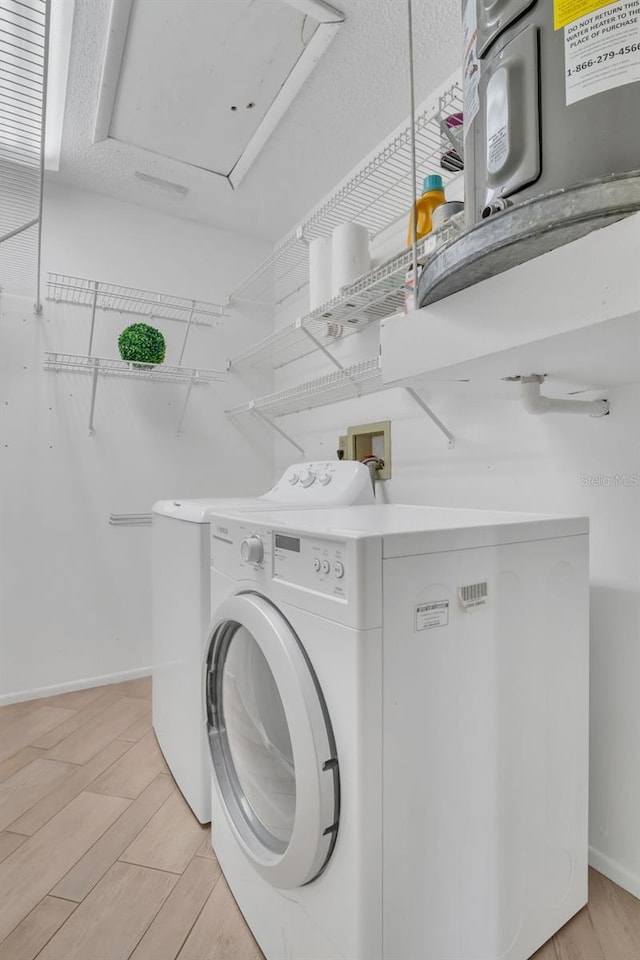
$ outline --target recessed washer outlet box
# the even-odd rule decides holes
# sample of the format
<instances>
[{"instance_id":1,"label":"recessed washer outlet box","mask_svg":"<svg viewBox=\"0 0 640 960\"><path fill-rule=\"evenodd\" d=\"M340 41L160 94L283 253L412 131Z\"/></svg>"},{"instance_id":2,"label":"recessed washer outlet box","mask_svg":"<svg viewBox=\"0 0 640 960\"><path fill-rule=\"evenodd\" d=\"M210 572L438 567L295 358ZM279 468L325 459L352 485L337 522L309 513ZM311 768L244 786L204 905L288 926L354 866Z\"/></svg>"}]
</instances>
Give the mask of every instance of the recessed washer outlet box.
<instances>
[{"instance_id":1,"label":"recessed washer outlet box","mask_svg":"<svg viewBox=\"0 0 640 960\"><path fill-rule=\"evenodd\" d=\"M391 447L391 421L380 421L382 422L371 423L348 427L346 439L345 459L360 461L369 456L376 456L384 461L384 467L377 472L378 479L391 479L391 464L392 460ZM340 438L341 443L344 438Z\"/></svg>"}]
</instances>

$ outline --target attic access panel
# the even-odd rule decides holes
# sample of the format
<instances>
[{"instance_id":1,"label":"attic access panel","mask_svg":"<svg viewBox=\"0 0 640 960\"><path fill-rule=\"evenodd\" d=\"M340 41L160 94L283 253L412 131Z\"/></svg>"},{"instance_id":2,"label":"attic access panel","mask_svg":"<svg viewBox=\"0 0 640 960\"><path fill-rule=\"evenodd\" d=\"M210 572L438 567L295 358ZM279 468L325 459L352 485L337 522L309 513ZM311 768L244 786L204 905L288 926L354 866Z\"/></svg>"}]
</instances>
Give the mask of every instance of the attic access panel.
<instances>
[{"instance_id":1,"label":"attic access panel","mask_svg":"<svg viewBox=\"0 0 640 960\"><path fill-rule=\"evenodd\" d=\"M147 0L114 0L94 140L111 138L229 178L235 186L245 174L342 22L342 14L318 0Z\"/></svg>"}]
</instances>

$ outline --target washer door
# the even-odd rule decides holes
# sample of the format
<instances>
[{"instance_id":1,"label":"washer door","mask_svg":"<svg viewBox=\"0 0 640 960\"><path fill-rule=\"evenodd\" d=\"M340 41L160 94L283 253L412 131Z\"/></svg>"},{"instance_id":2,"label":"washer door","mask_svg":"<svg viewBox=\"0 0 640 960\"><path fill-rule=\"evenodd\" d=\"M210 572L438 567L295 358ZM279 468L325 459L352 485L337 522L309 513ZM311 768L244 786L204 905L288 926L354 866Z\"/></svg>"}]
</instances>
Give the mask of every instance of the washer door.
<instances>
[{"instance_id":1,"label":"washer door","mask_svg":"<svg viewBox=\"0 0 640 960\"><path fill-rule=\"evenodd\" d=\"M237 840L257 871L275 887L294 888L315 879L329 861L336 839L339 817L339 772L334 739L322 693L306 653L290 624L270 602L256 593L242 593L221 603L209 637L205 675L208 734L215 778L226 814Z\"/></svg>"}]
</instances>

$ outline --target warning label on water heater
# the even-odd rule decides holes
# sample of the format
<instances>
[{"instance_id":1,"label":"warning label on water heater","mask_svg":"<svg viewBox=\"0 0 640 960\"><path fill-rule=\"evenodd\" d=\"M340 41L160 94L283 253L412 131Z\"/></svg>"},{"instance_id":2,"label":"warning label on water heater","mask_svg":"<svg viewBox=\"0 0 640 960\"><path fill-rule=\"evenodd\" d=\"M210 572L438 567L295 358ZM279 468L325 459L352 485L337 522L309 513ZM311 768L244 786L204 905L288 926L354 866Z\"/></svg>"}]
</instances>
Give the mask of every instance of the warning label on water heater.
<instances>
[{"instance_id":1,"label":"warning label on water heater","mask_svg":"<svg viewBox=\"0 0 640 960\"><path fill-rule=\"evenodd\" d=\"M449 600L439 600L437 601L426 601L418 603L415 610L415 630L419 631L431 629L437 627L447 626L449 621Z\"/></svg>"},{"instance_id":2,"label":"warning label on water heater","mask_svg":"<svg viewBox=\"0 0 640 960\"><path fill-rule=\"evenodd\" d=\"M564 28L566 100L568 105L605 91L640 80L640 0L619 0L573 22Z\"/></svg>"},{"instance_id":3,"label":"warning label on water heater","mask_svg":"<svg viewBox=\"0 0 640 960\"><path fill-rule=\"evenodd\" d=\"M613 0L553 0L554 24L554 29L557 30L582 17L613 2Z\"/></svg>"}]
</instances>

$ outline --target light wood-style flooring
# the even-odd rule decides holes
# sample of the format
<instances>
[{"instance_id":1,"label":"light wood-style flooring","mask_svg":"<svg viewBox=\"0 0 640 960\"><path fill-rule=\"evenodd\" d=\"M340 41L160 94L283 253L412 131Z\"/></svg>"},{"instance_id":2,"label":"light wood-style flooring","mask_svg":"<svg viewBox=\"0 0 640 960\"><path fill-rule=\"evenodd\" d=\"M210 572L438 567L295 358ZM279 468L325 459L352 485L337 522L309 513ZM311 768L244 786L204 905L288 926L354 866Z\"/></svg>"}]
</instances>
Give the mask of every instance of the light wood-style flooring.
<instances>
[{"instance_id":1,"label":"light wood-style flooring","mask_svg":"<svg viewBox=\"0 0 640 960\"><path fill-rule=\"evenodd\" d=\"M141 679L0 708L0 960L194 960L262 960L262 956L229 891L210 846L209 831L196 821L170 776L151 729L150 680ZM589 905L535 955L535 960L640 960L640 901L592 870Z\"/></svg>"}]
</instances>

